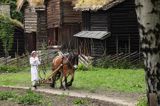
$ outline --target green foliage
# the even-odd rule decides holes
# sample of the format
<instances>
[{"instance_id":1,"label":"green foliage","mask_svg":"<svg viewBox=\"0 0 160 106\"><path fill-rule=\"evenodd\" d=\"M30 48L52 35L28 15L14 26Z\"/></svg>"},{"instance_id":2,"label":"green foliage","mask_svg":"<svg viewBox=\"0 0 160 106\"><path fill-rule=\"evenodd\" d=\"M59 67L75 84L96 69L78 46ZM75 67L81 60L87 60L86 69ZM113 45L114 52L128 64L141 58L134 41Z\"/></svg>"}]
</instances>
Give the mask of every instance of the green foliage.
<instances>
[{"instance_id":1,"label":"green foliage","mask_svg":"<svg viewBox=\"0 0 160 106\"><path fill-rule=\"evenodd\" d=\"M21 96L19 96L18 101L18 103L23 104L32 105L41 104L42 102L43 96L35 93L33 91L29 90L28 90L26 94Z\"/></svg>"},{"instance_id":2,"label":"green foliage","mask_svg":"<svg viewBox=\"0 0 160 106\"><path fill-rule=\"evenodd\" d=\"M144 96L143 98L141 98L138 102L136 106L149 106L147 104L147 100Z\"/></svg>"},{"instance_id":3,"label":"green foliage","mask_svg":"<svg viewBox=\"0 0 160 106\"><path fill-rule=\"evenodd\" d=\"M14 92L4 91L0 91L0 100L7 100L11 98L14 98L15 97L15 93Z\"/></svg>"},{"instance_id":4,"label":"green foliage","mask_svg":"<svg viewBox=\"0 0 160 106\"><path fill-rule=\"evenodd\" d=\"M90 69L86 67L82 64L79 64L78 67L78 69L76 70L81 71L88 71Z\"/></svg>"},{"instance_id":5,"label":"green foliage","mask_svg":"<svg viewBox=\"0 0 160 106\"><path fill-rule=\"evenodd\" d=\"M44 98L43 96L33 92L33 90L32 92L30 88L29 90L26 90L28 91L20 94L18 92L8 91L0 91L0 100L11 100L20 104L29 105L36 105L41 104L43 106L51 106L51 101L47 100L49 99L44 99Z\"/></svg>"},{"instance_id":6,"label":"green foliage","mask_svg":"<svg viewBox=\"0 0 160 106\"><path fill-rule=\"evenodd\" d=\"M22 16L23 16L22 12L17 12L16 9L16 0L0 0L0 4L10 4L11 8L11 18L16 19L20 21L22 21Z\"/></svg>"},{"instance_id":7,"label":"green foliage","mask_svg":"<svg viewBox=\"0 0 160 106\"><path fill-rule=\"evenodd\" d=\"M73 104L77 105L81 105L79 106L86 104L86 101L82 99L75 99L73 102Z\"/></svg>"},{"instance_id":8,"label":"green foliage","mask_svg":"<svg viewBox=\"0 0 160 106\"><path fill-rule=\"evenodd\" d=\"M94 65L97 67L106 68L113 67L113 62L107 57L103 57L105 58L100 58L95 61Z\"/></svg>"},{"instance_id":9,"label":"green foliage","mask_svg":"<svg viewBox=\"0 0 160 106\"><path fill-rule=\"evenodd\" d=\"M11 23L10 19L8 17L4 16L0 16L0 39L2 42L4 51L7 57L8 55L9 50L12 48L13 42L13 33L14 35L13 25Z\"/></svg>"},{"instance_id":10,"label":"green foliage","mask_svg":"<svg viewBox=\"0 0 160 106\"><path fill-rule=\"evenodd\" d=\"M124 59L125 60L122 60L115 62L113 68L126 69L132 69L133 67L133 66L128 60Z\"/></svg>"},{"instance_id":11,"label":"green foliage","mask_svg":"<svg viewBox=\"0 0 160 106\"><path fill-rule=\"evenodd\" d=\"M109 59L111 58L105 57L101 58L100 58L96 60L94 64L96 67L105 68L111 68L126 69L132 69L139 68L143 68L143 63L142 62L137 64L132 64L129 62L130 61L126 59L114 61L114 62Z\"/></svg>"},{"instance_id":12,"label":"green foliage","mask_svg":"<svg viewBox=\"0 0 160 106\"><path fill-rule=\"evenodd\" d=\"M3 65L4 66L0 66L0 73L13 73L21 71L21 69L15 66L11 66Z\"/></svg>"}]
</instances>

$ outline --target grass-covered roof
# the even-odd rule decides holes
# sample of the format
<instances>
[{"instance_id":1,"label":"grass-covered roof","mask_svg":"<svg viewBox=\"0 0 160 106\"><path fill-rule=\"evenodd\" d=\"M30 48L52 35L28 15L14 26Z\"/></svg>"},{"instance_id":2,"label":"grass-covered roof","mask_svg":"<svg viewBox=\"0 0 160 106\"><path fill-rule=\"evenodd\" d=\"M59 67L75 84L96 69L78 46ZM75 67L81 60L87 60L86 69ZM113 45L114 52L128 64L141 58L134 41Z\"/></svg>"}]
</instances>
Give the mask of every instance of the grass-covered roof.
<instances>
[{"instance_id":1,"label":"grass-covered roof","mask_svg":"<svg viewBox=\"0 0 160 106\"><path fill-rule=\"evenodd\" d=\"M30 6L34 7L41 6L44 4L44 0L27 0L27 2L28 2ZM17 0L17 10L19 11L22 7L26 0Z\"/></svg>"},{"instance_id":2,"label":"grass-covered roof","mask_svg":"<svg viewBox=\"0 0 160 106\"><path fill-rule=\"evenodd\" d=\"M78 0L75 2L75 6L74 9L83 11L90 10L94 10L94 11L104 8L108 9L108 7L112 8L111 7L124 1L126 0Z\"/></svg>"}]
</instances>

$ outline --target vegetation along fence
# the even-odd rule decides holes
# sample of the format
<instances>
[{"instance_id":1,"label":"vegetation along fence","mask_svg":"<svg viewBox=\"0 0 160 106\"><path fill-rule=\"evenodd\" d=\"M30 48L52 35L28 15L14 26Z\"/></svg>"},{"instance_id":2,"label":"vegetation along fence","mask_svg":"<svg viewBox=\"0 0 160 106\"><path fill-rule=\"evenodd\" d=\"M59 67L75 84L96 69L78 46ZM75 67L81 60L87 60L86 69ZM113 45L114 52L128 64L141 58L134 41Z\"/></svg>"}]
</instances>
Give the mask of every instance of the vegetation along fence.
<instances>
[{"instance_id":1,"label":"vegetation along fence","mask_svg":"<svg viewBox=\"0 0 160 106\"><path fill-rule=\"evenodd\" d=\"M27 53L22 56L16 56L15 58L11 58L10 56L6 58L5 57L1 57L0 60L0 65L10 65L20 67L26 67L30 65L29 63L29 59L30 55ZM42 50L40 54L39 53L39 57L43 63L43 64L47 64L51 63L52 59L57 55L57 52L53 50Z\"/></svg>"}]
</instances>

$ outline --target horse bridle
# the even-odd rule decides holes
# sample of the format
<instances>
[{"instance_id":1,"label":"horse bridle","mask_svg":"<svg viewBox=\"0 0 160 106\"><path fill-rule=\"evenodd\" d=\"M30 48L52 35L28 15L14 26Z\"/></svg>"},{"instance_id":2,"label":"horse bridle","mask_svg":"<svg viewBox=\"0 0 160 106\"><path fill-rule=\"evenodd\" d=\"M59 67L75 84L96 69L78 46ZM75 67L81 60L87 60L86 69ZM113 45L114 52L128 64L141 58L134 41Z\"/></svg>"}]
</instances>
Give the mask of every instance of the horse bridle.
<instances>
[{"instance_id":1,"label":"horse bridle","mask_svg":"<svg viewBox=\"0 0 160 106\"><path fill-rule=\"evenodd\" d=\"M73 69L75 70L74 66L69 59L69 55L68 57L63 55L62 56L62 63L64 66L63 61L63 60L65 57L72 68ZM76 60L76 58L74 61L75 64ZM74 58L75 58L75 57L74 56Z\"/></svg>"}]
</instances>

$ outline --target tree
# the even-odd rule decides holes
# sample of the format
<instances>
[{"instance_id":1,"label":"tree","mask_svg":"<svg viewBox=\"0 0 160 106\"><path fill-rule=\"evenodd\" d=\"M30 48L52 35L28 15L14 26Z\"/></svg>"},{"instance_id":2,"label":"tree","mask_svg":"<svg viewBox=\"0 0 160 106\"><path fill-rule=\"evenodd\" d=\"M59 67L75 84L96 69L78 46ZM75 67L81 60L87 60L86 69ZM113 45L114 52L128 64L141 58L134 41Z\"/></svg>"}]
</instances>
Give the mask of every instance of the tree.
<instances>
[{"instance_id":1,"label":"tree","mask_svg":"<svg viewBox=\"0 0 160 106\"><path fill-rule=\"evenodd\" d=\"M0 39L2 43L3 49L5 53L5 57L7 57L9 54L9 50L11 50L13 43L13 33L14 35L13 25L9 17L8 17L1 15L0 16Z\"/></svg>"},{"instance_id":2,"label":"tree","mask_svg":"<svg viewBox=\"0 0 160 106\"><path fill-rule=\"evenodd\" d=\"M17 12L16 9L16 4L17 0L0 0L0 4L10 4L11 8L11 18L16 19L22 22L22 18L23 14L21 12Z\"/></svg>"},{"instance_id":3,"label":"tree","mask_svg":"<svg viewBox=\"0 0 160 106\"><path fill-rule=\"evenodd\" d=\"M144 56L144 60L146 77L146 82L148 87L147 92L148 102L149 106L159 106L160 104L160 0L135 0L136 6L137 17L139 25L139 29L141 44L142 51Z\"/></svg>"}]
</instances>

